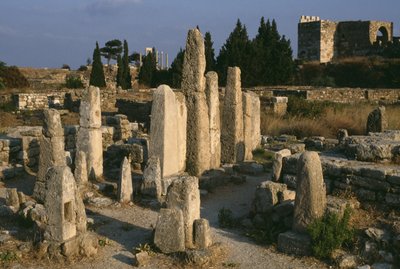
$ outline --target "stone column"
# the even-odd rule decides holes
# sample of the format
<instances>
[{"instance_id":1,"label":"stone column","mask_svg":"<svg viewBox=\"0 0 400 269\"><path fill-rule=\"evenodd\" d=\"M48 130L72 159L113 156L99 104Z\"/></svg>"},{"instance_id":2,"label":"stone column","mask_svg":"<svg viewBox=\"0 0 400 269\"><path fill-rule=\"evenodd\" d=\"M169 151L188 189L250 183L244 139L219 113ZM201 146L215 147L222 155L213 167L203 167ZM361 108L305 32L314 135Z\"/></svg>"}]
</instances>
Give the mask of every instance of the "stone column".
<instances>
[{"instance_id":1,"label":"stone column","mask_svg":"<svg viewBox=\"0 0 400 269\"><path fill-rule=\"evenodd\" d=\"M292 230L302 233L307 231L307 227L310 223L324 214L326 207L326 193L321 164L318 153L308 151L301 155L297 165L297 183L293 224Z\"/></svg>"},{"instance_id":2,"label":"stone column","mask_svg":"<svg viewBox=\"0 0 400 269\"><path fill-rule=\"evenodd\" d=\"M186 167L186 156L187 150L186 146L187 140L187 110L185 97L182 93L178 92L175 93L177 105L178 112L177 110L177 124L178 130L177 128L178 134L177 133L178 145L178 167L180 172L181 172L185 171Z\"/></svg>"},{"instance_id":3,"label":"stone column","mask_svg":"<svg viewBox=\"0 0 400 269\"><path fill-rule=\"evenodd\" d=\"M186 169L189 174L198 176L210 168L210 141L209 126L208 107L205 92L205 79L204 75L206 65L204 43L203 37L198 29L193 29L188 32L182 75L182 90L185 95L188 113L187 132L187 150Z\"/></svg>"},{"instance_id":4,"label":"stone column","mask_svg":"<svg viewBox=\"0 0 400 269\"><path fill-rule=\"evenodd\" d=\"M67 166L54 166L47 171L46 178L46 191L44 203L48 219L45 234L45 239L51 241L62 243L72 238L81 233L86 232L86 217L84 205L76 186L74 177L69 167Z\"/></svg>"},{"instance_id":5,"label":"stone column","mask_svg":"<svg viewBox=\"0 0 400 269\"><path fill-rule=\"evenodd\" d=\"M227 74L227 85L226 85L222 119L221 136L221 161L225 163L234 163L244 161L244 147L243 124L242 92L241 89L240 69L237 67L229 67Z\"/></svg>"},{"instance_id":6,"label":"stone column","mask_svg":"<svg viewBox=\"0 0 400 269\"><path fill-rule=\"evenodd\" d=\"M59 166L66 165L66 157L64 149L64 129L62 128L60 115L58 111L54 109L48 109L43 111L44 119L43 134L40 139L39 148L40 148L39 163L39 167L33 195L38 201L43 201L45 196L45 176L49 168L53 166Z\"/></svg>"},{"instance_id":7,"label":"stone column","mask_svg":"<svg viewBox=\"0 0 400 269\"><path fill-rule=\"evenodd\" d=\"M368 116L366 128L367 132L367 134L370 132L384 132L388 125L386 117L385 108L384 106L381 106L372 111Z\"/></svg>"},{"instance_id":8,"label":"stone column","mask_svg":"<svg viewBox=\"0 0 400 269\"><path fill-rule=\"evenodd\" d=\"M89 179L101 178L103 174L103 150L102 143L101 120L101 112L100 91L98 87L90 86L85 92L82 97L80 107L80 127L77 136L77 151L83 151L86 155L88 175Z\"/></svg>"},{"instance_id":9,"label":"stone column","mask_svg":"<svg viewBox=\"0 0 400 269\"><path fill-rule=\"evenodd\" d=\"M183 176L173 181L173 182L168 189L167 198L166 200L167 208L172 209L182 210L184 223L185 243L186 248L194 248L193 227L195 220L200 218L200 197L199 186L197 177L187 176Z\"/></svg>"},{"instance_id":10,"label":"stone column","mask_svg":"<svg viewBox=\"0 0 400 269\"><path fill-rule=\"evenodd\" d=\"M255 148L259 146L261 134L260 133L260 102L259 98L257 94L249 91L250 92L244 92L242 97L243 99L243 113L244 135L244 146L245 150L244 159L247 160L252 160L253 158L252 152Z\"/></svg>"},{"instance_id":11,"label":"stone column","mask_svg":"<svg viewBox=\"0 0 400 269\"><path fill-rule=\"evenodd\" d=\"M220 140L221 132L219 99L218 84L218 76L216 72L211 71L206 74L206 92L208 108L209 121L210 143L210 168L219 168L221 163L221 144Z\"/></svg>"},{"instance_id":12,"label":"stone column","mask_svg":"<svg viewBox=\"0 0 400 269\"><path fill-rule=\"evenodd\" d=\"M133 195L133 186L132 179L131 166L130 161L125 156L124 158L121 165L120 172L118 188L117 194L119 202L123 203L127 203L132 201Z\"/></svg>"},{"instance_id":13,"label":"stone column","mask_svg":"<svg viewBox=\"0 0 400 269\"><path fill-rule=\"evenodd\" d=\"M178 116L178 104L174 92L166 85L161 85L154 91L151 115L150 133L149 152L149 157L158 157L160 164L162 178L176 174L180 171L181 161L179 155L178 136L178 132L180 124L178 124L179 119Z\"/></svg>"}]
</instances>

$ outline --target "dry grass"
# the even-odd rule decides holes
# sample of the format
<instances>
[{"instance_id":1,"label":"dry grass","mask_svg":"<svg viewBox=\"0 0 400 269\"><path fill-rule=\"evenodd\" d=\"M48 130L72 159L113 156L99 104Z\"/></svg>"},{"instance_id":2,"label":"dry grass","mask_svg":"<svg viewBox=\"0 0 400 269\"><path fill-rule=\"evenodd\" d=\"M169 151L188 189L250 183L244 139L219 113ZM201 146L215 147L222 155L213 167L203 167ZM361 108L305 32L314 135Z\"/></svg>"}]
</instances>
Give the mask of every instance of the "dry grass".
<instances>
[{"instance_id":1,"label":"dry grass","mask_svg":"<svg viewBox=\"0 0 400 269\"><path fill-rule=\"evenodd\" d=\"M329 138L335 138L338 130L341 129L347 129L350 135L361 135L366 133L366 123L368 115L376 106L370 104L361 103L357 104L334 106L328 106L321 115L311 118L290 115L283 117L279 117L269 114L261 114L261 128L262 134L277 136L278 135L285 134L296 135L296 137L300 138L312 136L323 136ZM388 129L400 129L400 105L392 105L386 107L386 112L388 123Z\"/></svg>"}]
</instances>

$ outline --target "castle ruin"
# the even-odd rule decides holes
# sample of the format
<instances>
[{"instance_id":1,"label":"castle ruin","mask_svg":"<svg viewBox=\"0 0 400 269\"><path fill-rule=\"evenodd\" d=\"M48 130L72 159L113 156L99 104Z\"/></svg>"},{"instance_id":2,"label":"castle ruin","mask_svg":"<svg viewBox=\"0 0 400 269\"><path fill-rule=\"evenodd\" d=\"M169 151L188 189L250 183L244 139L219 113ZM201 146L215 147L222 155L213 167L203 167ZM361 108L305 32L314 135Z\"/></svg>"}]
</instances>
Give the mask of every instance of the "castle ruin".
<instances>
[{"instance_id":1,"label":"castle ruin","mask_svg":"<svg viewBox=\"0 0 400 269\"><path fill-rule=\"evenodd\" d=\"M351 21L335 22L327 20L322 20L317 16L301 16L298 26L298 59L310 61L318 61L322 63L330 62L334 59L355 56L364 56L374 54L375 48L382 46L390 42L399 42L399 37L393 37L393 22L375 21Z\"/></svg>"}]
</instances>

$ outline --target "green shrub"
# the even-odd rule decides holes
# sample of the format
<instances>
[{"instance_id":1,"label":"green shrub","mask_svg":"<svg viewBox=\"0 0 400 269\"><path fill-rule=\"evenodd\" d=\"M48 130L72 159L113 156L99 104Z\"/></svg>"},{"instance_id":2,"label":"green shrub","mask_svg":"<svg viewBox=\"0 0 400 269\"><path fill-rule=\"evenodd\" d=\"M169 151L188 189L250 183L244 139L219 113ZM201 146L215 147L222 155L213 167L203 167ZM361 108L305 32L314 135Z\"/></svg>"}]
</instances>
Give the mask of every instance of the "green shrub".
<instances>
[{"instance_id":1,"label":"green shrub","mask_svg":"<svg viewBox=\"0 0 400 269\"><path fill-rule=\"evenodd\" d=\"M342 245L351 243L354 235L354 230L350 227L349 223L351 211L349 207L347 207L342 218L340 218L338 214L332 213L326 213L322 218L318 219L311 223L308 227L308 233L310 234L312 241L312 249L315 256L319 258L329 258L332 252L336 249L340 248Z\"/></svg>"},{"instance_id":2,"label":"green shrub","mask_svg":"<svg viewBox=\"0 0 400 269\"><path fill-rule=\"evenodd\" d=\"M0 89L4 89L5 88L5 84L3 82L2 78L0 78Z\"/></svg>"},{"instance_id":3,"label":"green shrub","mask_svg":"<svg viewBox=\"0 0 400 269\"><path fill-rule=\"evenodd\" d=\"M223 208L219 210L218 217L219 226L222 228L232 228L235 226L236 222L233 216L233 214L231 210L229 209Z\"/></svg>"},{"instance_id":4,"label":"green shrub","mask_svg":"<svg viewBox=\"0 0 400 269\"><path fill-rule=\"evenodd\" d=\"M311 85L314 86L331 87L336 87L335 80L333 77L327 76L320 76L311 80Z\"/></svg>"},{"instance_id":5,"label":"green shrub","mask_svg":"<svg viewBox=\"0 0 400 269\"><path fill-rule=\"evenodd\" d=\"M67 88L74 89L82 88L84 87L83 82L82 82L80 77L78 76L67 75L65 81L67 82L65 83Z\"/></svg>"},{"instance_id":6,"label":"green shrub","mask_svg":"<svg viewBox=\"0 0 400 269\"><path fill-rule=\"evenodd\" d=\"M78 71L87 71L88 69L89 68L85 65L81 65L78 69Z\"/></svg>"}]
</instances>

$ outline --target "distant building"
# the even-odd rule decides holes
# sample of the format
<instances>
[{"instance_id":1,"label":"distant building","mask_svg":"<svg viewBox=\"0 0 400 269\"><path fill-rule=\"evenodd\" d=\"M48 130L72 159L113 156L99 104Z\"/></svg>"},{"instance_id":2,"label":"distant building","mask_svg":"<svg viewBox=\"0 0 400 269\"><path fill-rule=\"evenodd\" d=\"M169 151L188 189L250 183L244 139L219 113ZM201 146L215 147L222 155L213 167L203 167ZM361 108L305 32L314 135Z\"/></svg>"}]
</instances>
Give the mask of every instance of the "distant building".
<instances>
[{"instance_id":1,"label":"distant building","mask_svg":"<svg viewBox=\"0 0 400 269\"><path fill-rule=\"evenodd\" d=\"M312 61L318 61L322 63L330 62L334 59L355 56L364 56L373 54L377 47L381 47L389 42L398 41L399 37L393 37L393 23L381 21L351 21L335 22L327 20L322 20L316 16L301 16L298 26L298 59Z\"/></svg>"},{"instance_id":2,"label":"distant building","mask_svg":"<svg viewBox=\"0 0 400 269\"><path fill-rule=\"evenodd\" d=\"M166 70L169 68L169 64L168 53L164 53L162 50L161 52L156 50L155 52L157 67L158 70ZM153 48L151 47L146 47L145 50L145 55L147 55L152 52L153 52ZM142 55L140 52L140 66L142 66Z\"/></svg>"}]
</instances>

